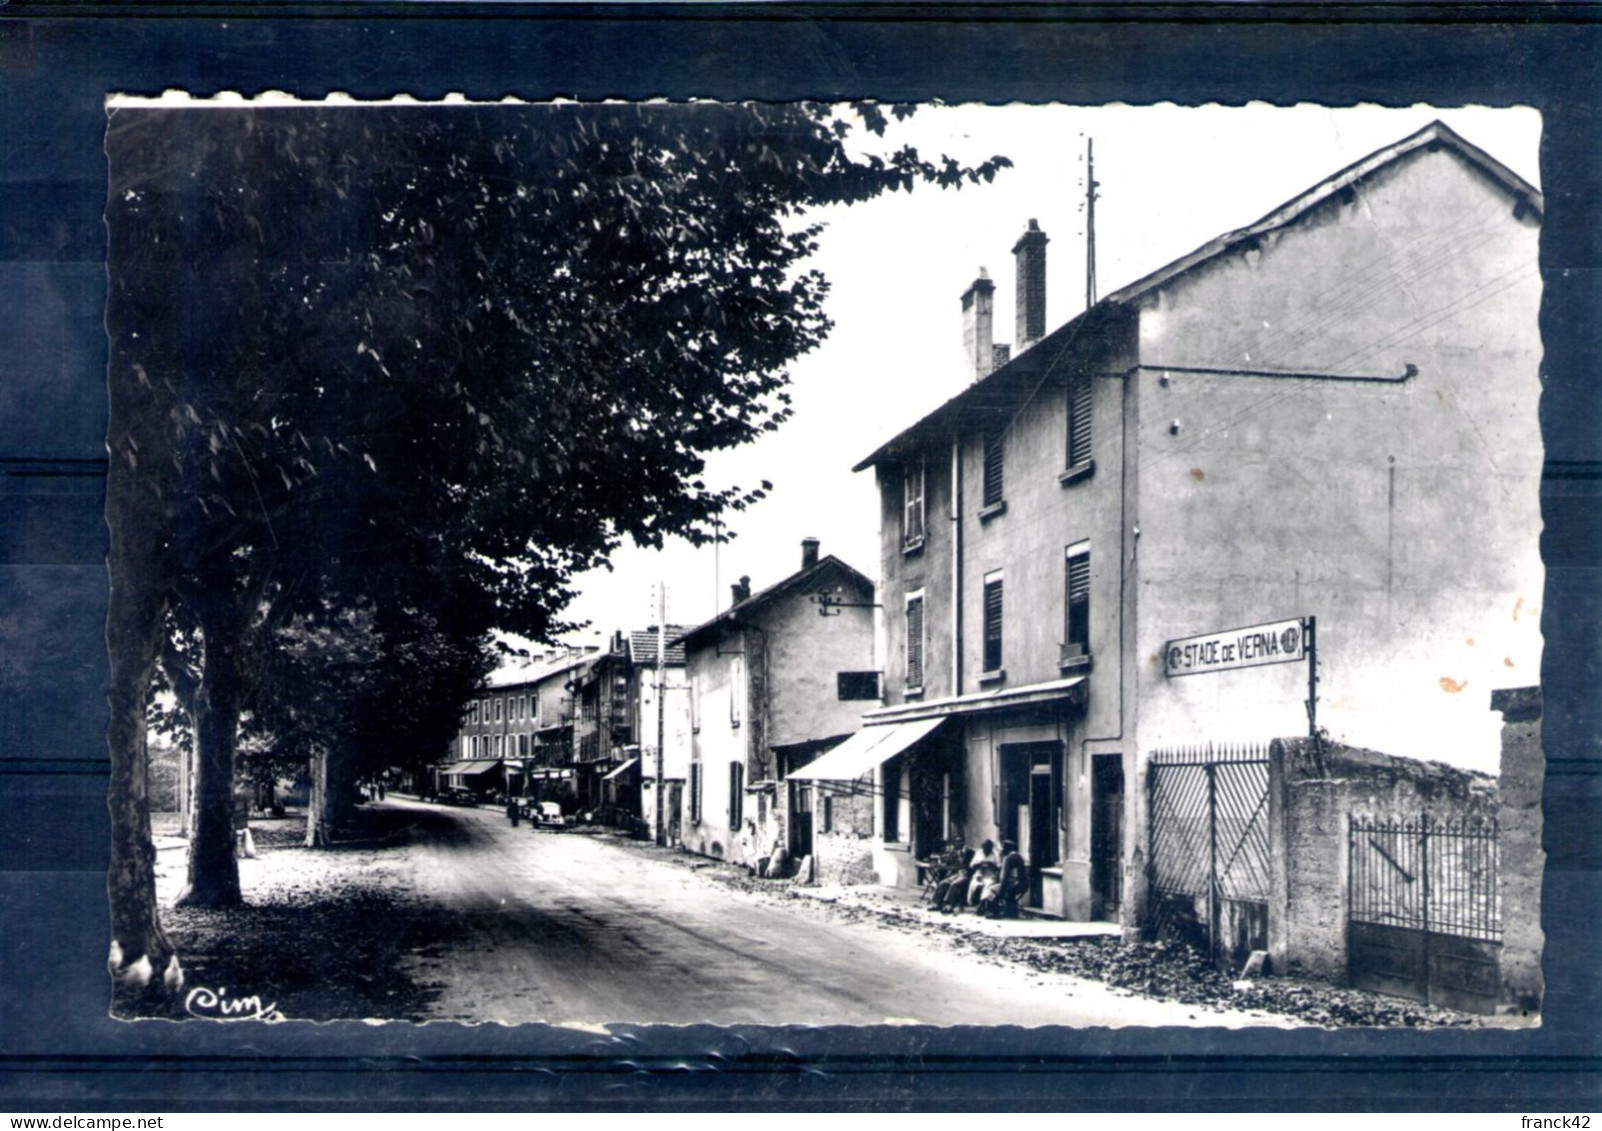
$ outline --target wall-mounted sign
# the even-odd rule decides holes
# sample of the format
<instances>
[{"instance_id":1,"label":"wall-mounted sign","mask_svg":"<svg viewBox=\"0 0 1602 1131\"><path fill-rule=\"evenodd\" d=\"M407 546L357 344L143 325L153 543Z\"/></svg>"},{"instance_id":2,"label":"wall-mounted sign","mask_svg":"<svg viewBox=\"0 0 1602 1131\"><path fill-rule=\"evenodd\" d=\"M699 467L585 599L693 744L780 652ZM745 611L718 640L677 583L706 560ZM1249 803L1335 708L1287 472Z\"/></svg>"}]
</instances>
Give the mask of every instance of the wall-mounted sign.
<instances>
[{"instance_id":1,"label":"wall-mounted sign","mask_svg":"<svg viewBox=\"0 0 1602 1131\"><path fill-rule=\"evenodd\" d=\"M1300 618L1169 641L1164 648L1164 673L1170 677L1216 672L1272 664L1302 661L1307 658L1310 639L1307 624Z\"/></svg>"}]
</instances>

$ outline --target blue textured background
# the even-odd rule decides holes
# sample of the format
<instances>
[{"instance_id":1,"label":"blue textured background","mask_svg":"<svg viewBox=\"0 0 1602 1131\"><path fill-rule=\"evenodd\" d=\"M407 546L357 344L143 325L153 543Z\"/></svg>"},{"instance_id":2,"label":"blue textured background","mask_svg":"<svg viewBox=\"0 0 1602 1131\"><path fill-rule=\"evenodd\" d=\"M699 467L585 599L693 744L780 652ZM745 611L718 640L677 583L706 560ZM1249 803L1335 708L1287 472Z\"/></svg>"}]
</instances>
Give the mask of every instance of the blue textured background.
<instances>
[{"instance_id":1,"label":"blue textured background","mask_svg":"<svg viewBox=\"0 0 1602 1131\"><path fill-rule=\"evenodd\" d=\"M1452 1108L1542 1111L1598 1108L1599 753L1602 442L1598 358L1602 35L1595 10L1556 6L1082 7L516 8L172 5L128 7L0 6L0 1109L40 1112L230 1108L977 1108ZM609 1037L531 1027L120 1024L107 1020L104 573L103 95L171 88L388 96L652 97L1236 102L1531 103L1546 114L1543 149L1546 514L1547 977L1546 1024L1540 1031L1452 1033L932 1030L641 1030Z\"/></svg>"}]
</instances>

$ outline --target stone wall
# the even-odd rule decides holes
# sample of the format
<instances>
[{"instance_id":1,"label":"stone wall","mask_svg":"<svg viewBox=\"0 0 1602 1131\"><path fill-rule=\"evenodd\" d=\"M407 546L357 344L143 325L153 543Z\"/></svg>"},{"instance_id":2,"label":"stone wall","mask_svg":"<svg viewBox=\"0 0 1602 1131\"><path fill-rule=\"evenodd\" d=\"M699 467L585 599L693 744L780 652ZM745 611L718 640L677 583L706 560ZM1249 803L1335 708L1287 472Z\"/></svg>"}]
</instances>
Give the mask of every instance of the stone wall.
<instances>
[{"instance_id":1,"label":"stone wall","mask_svg":"<svg viewBox=\"0 0 1602 1131\"><path fill-rule=\"evenodd\" d=\"M866 789L849 793L822 788L814 808L814 858L816 883L825 884L872 884L880 882L872 861L873 812L874 796ZM824 820L824 803L827 799L830 818L826 831Z\"/></svg>"},{"instance_id":2,"label":"stone wall","mask_svg":"<svg viewBox=\"0 0 1602 1131\"><path fill-rule=\"evenodd\" d=\"M1274 872L1269 908L1269 953L1276 971L1342 982L1347 978L1348 829L1350 816L1408 822L1426 814L1433 820L1489 820L1497 815L1497 779L1436 762L1421 762L1325 741L1316 748L1310 738L1276 740L1270 747L1270 855Z\"/></svg>"},{"instance_id":3,"label":"stone wall","mask_svg":"<svg viewBox=\"0 0 1602 1131\"><path fill-rule=\"evenodd\" d=\"M1541 922L1541 896L1546 854L1542 848L1544 759L1541 741L1542 698L1539 686L1492 692L1491 707L1503 716L1500 824L1500 886L1503 944L1501 959L1504 1010L1532 1015L1539 1012L1544 986L1540 962L1545 937Z\"/></svg>"}]
</instances>

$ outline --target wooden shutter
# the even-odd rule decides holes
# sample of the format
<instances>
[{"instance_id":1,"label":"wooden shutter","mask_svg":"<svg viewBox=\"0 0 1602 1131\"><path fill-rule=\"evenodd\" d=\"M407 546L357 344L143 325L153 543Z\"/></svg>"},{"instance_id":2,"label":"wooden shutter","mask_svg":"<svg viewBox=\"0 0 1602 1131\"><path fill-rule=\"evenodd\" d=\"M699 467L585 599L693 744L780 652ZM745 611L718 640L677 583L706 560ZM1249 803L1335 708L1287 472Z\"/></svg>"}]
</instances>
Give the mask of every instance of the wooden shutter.
<instances>
[{"instance_id":1,"label":"wooden shutter","mask_svg":"<svg viewBox=\"0 0 1602 1131\"><path fill-rule=\"evenodd\" d=\"M1087 376L1080 376L1070 380L1068 387L1068 454L1067 463L1070 468L1086 464L1091 458L1091 430L1092 390L1091 379Z\"/></svg>"},{"instance_id":2,"label":"wooden shutter","mask_svg":"<svg viewBox=\"0 0 1602 1131\"><path fill-rule=\"evenodd\" d=\"M983 665L985 671L998 671L1002 665L1003 580L999 579L985 583L984 588L984 625L983 644L984 650Z\"/></svg>"},{"instance_id":3,"label":"wooden shutter","mask_svg":"<svg viewBox=\"0 0 1602 1131\"><path fill-rule=\"evenodd\" d=\"M904 542L910 545L924 538L924 464L921 456L914 462L909 462L904 473Z\"/></svg>"},{"instance_id":4,"label":"wooden shutter","mask_svg":"<svg viewBox=\"0 0 1602 1131\"><path fill-rule=\"evenodd\" d=\"M906 608L906 683L908 687L922 687L924 683L924 601L921 596L908 601Z\"/></svg>"},{"instance_id":5,"label":"wooden shutter","mask_svg":"<svg viewBox=\"0 0 1602 1131\"><path fill-rule=\"evenodd\" d=\"M1001 502L1004 497L1004 465L1005 433L1003 429L998 429L987 436L984 455L983 494L983 505L988 506Z\"/></svg>"},{"instance_id":6,"label":"wooden shutter","mask_svg":"<svg viewBox=\"0 0 1602 1131\"><path fill-rule=\"evenodd\" d=\"M692 763L690 767L690 819L692 823L699 823L701 819L701 774L702 766L698 763Z\"/></svg>"},{"instance_id":7,"label":"wooden shutter","mask_svg":"<svg viewBox=\"0 0 1602 1131\"><path fill-rule=\"evenodd\" d=\"M1067 623L1066 628L1067 642L1071 649L1078 645L1080 654L1088 652L1088 612L1090 581L1090 560L1088 552L1067 557L1066 573Z\"/></svg>"},{"instance_id":8,"label":"wooden shutter","mask_svg":"<svg viewBox=\"0 0 1602 1131\"><path fill-rule=\"evenodd\" d=\"M738 828L743 818L744 772L744 764L737 762L730 762L730 786L728 812L730 828Z\"/></svg>"}]
</instances>

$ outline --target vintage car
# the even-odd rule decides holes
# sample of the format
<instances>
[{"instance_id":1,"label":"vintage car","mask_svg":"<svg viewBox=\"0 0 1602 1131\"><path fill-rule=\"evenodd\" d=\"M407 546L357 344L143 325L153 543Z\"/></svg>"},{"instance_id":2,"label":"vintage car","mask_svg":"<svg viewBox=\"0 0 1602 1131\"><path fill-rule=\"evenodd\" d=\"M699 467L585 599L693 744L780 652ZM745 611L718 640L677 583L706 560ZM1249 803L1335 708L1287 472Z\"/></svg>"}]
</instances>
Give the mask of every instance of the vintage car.
<instances>
[{"instance_id":1,"label":"vintage car","mask_svg":"<svg viewBox=\"0 0 1602 1131\"><path fill-rule=\"evenodd\" d=\"M572 819L564 813L557 802L549 801L533 802L528 818L535 827L557 829L563 829L572 825Z\"/></svg>"}]
</instances>

